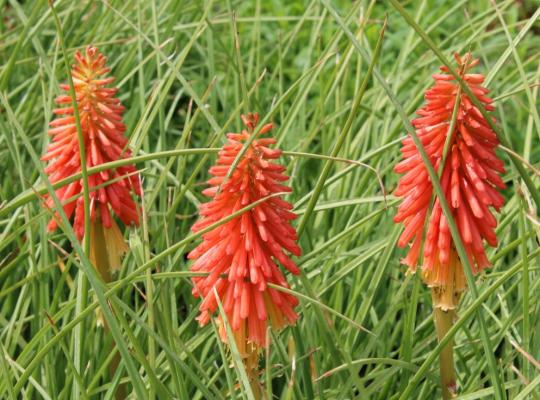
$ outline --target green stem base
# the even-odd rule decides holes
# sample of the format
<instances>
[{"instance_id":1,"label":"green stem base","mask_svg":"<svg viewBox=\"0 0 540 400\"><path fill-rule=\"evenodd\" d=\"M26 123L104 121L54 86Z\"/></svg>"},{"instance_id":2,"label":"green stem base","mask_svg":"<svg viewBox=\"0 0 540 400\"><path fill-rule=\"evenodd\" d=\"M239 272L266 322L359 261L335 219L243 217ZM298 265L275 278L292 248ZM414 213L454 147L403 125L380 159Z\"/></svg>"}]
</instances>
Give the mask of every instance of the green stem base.
<instances>
[{"instance_id":1,"label":"green stem base","mask_svg":"<svg viewBox=\"0 0 540 400\"><path fill-rule=\"evenodd\" d=\"M442 393L442 398L445 400L454 398L456 396L457 388L455 371L454 367L453 350L453 339L444 347L439 356ZM456 315L455 310L450 310L444 311L439 308L435 308L433 314L438 339L440 342L453 325Z\"/></svg>"}]
</instances>

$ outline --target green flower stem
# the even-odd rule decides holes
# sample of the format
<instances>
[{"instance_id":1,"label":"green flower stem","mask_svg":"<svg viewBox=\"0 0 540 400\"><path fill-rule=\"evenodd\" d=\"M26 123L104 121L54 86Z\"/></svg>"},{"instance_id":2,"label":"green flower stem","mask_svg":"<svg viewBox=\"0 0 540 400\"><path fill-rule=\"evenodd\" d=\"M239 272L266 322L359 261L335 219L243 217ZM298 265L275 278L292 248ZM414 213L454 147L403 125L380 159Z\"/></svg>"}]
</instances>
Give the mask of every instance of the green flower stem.
<instances>
[{"instance_id":1,"label":"green flower stem","mask_svg":"<svg viewBox=\"0 0 540 400\"><path fill-rule=\"evenodd\" d=\"M451 339L442 349L439 356L442 396L444 400L452 399L455 395L456 391L456 377L454 368L453 347L453 339ZM440 307L435 307L433 313L434 320L436 328L438 340L441 341L452 327L456 316L455 310L443 311Z\"/></svg>"}]
</instances>

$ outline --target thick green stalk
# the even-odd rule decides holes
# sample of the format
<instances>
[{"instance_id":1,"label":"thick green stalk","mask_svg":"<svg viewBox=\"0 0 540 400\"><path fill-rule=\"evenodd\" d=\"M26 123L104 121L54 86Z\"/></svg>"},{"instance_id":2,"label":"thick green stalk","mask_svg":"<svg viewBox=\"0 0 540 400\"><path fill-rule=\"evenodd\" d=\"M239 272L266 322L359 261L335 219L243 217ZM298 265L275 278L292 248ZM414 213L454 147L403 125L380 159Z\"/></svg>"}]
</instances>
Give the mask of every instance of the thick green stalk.
<instances>
[{"instance_id":1,"label":"thick green stalk","mask_svg":"<svg viewBox=\"0 0 540 400\"><path fill-rule=\"evenodd\" d=\"M456 377L454 368L453 349L453 340L451 340L443 347L439 357L442 395L444 400L452 399L455 395L457 386L456 383ZM435 307L433 313L434 321L436 328L438 340L441 341L452 327L456 316L455 310L451 310L443 311L440 307Z\"/></svg>"},{"instance_id":2,"label":"thick green stalk","mask_svg":"<svg viewBox=\"0 0 540 400\"><path fill-rule=\"evenodd\" d=\"M116 225L112 228L105 228L97 218L92 224L90 236L90 260L98 272L104 282L107 284L112 282L112 269L119 267L111 265L110 260L115 259L119 262L120 254L109 254L113 249L113 253L117 248L113 244L114 240L111 240L111 236L107 234L110 229L119 229ZM110 351L115 353L109 365L110 379L112 382L121 359L120 355L116 350L116 346L114 341L112 341ZM121 384L116 387L115 398L119 400L126 398L126 384ZM98 321L103 323L104 329L104 336L110 336L110 330L109 326L103 318L103 314L99 311Z\"/></svg>"}]
</instances>

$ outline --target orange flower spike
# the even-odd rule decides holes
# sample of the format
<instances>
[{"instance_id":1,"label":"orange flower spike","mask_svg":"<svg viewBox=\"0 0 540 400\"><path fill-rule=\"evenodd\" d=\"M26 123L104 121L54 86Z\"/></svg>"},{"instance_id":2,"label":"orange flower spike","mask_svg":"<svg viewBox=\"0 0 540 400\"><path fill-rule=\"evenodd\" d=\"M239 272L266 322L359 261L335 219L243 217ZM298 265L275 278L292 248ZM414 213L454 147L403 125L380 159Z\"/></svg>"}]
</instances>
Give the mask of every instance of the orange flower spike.
<instances>
[{"instance_id":1,"label":"orange flower spike","mask_svg":"<svg viewBox=\"0 0 540 400\"><path fill-rule=\"evenodd\" d=\"M503 162L495 155L498 139L483 116L466 95L462 94L448 152L441 177L441 184L475 274L489 266L484 247L484 241L491 246L497 246L495 231L497 223L491 209L500 210L505 201L497 189L506 188L499 174L505 173ZM405 175L400 179L395 195L404 198L393 221L404 224L405 228L398 242L399 247L403 247L412 242L409 252L402 261L414 272L422 251L423 255L422 271L424 281L431 287L436 288L440 296L434 296L435 306L445 309L455 308L459 295L466 287L463 269L450 234L449 228L437 199L430 210L433 188L423 163L411 137L409 135L402 143L403 160L395 166L395 172ZM459 85L445 67L441 67L442 73L433 75L436 84L425 93L426 104L416 112L420 117L412 121L418 135L435 169L439 169L458 91ZM462 78L488 111L494 110L486 88L481 86L484 76L467 72L479 62L468 53L462 58L455 54ZM427 232L423 231L427 217Z\"/></svg>"},{"instance_id":2,"label":"orange flower spike","mask_svg":"<svg viewBox=\"0 0 540 400\"><path fill-rule=\"evenodd\" d=\"M110 71L105 65L106 59L95 47L89 46L82 55L79 51L75 55L76 62L71 69L84 141L87 166L92 167L108 162L130 157L132 152L125 148L128 141L124 134L126 129L121 119L124 109L116 95L117 89L107 87L115 78L104 76ZM138 224L138 216L135 203L131 196L131 191L140 196L141 190L139 175L133 165L127 165L113 170L104 171L88 176L91 220L94 224L98 213L103 227L118 229L111 216L109 207L126 225ZM52 142L41 160L50 162L45 171L52 183L77 173L81 172L79 149L72 99L69 95L59 95L55 101L62 107L52 110L58 117L50 123L49 135L53 137ZM73 201L68 199L82 193L82 178L56 190L56 194L64 204L64 211L69 219L74 213L74 230L80 240L84 234L84 201L82 195ZM57 214L49 223L48 228L52 231L57 228ZM63 84L60 88L69 92L69 85ZM50 197L46 202L49 207L54 206ZM95 190L94 188L105 183L105 186ZM108 182L116 179L114 183Z\"/></svg>"},{"instance_id":3,"label":"orange flower spike","mask_svg":"<svg viewBox=\"0 0 540 400\"><path fill-rule=\"evenodd\" d=\"M297 234L289 222L297 217L291 210L293 205L278 197L272 197L236 218L203 235L203 242L188 254L195 261L190 270L197 272L208 272L209 276L194 277L193 296L202 298L198 320L202 326L207 324L218 307L215 292L219 297L239 348L245 358L253 358L254 352L266 345L268 321L277 329L296 322L297 315L293 308L299 303L295 296L268 287L268 283L288 288L287 282L276 261L293 274L299 274L299 270L288 254L299 256L302 252L296 243ZM212 186L202 192L212 200L200 206L201 219L191 229L196 232L269 195L281 192L291 192L290 188L281 184L288 179L283 173L286 167L273 163L281 154L280 150L268 148L277 141L272 138L257 138L252 142L229 179L225 180L231 165L247 140L254 134L259 120L258 114L250 114L241 117L246 128L240 133L228 133L228 141L221 149L216 165L210 168L210 173L213 177L207 182ZM221 339L226 343L227 337L222 321L218 316ZM258 131L259 136L271 131L273 124L267 124Z\"/></svg>"}]
</instances>

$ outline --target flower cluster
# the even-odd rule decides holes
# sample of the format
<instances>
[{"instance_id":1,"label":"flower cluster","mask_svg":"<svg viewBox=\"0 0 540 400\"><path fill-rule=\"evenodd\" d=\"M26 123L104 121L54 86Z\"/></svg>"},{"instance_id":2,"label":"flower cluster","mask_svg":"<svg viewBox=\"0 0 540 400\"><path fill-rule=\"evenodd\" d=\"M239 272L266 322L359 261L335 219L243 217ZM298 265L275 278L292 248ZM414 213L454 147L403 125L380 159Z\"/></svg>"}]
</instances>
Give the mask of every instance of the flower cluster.
<instances>
[{"instance_id":1,"label":"flower cluster","mask_svg":"<svg viewBox=\"0 0 540 400\"><path fill-rule=\"evenodd\" d=\"M300 270L291 258L301 254L296 231L290 224L296 217L291 204L281 197L292 190L286 184L285 167L276 163L282 152L272 147L277 140L266 136L273 128L272 123L259 127L259 114L250 113L241 117L245 128L239 133L229 133L215 165L210 168L209 187L202 192L211 199L199 207L200 219L192 226L192 232L201 232L202 242L190 252L194 296L202 299L197 319L202 327L216 317L221 341L235 343L247 367L251 384L254 380L260 350L269 344L268 328L280 329L296 322L298 300L289 289L284 273L300 274ZM496 155L498 140L490 125L446 67L441 67L442 72L433 76L435 83L425 94L426 104L417 111L418 116L412 123L434 169L439 172L443 194L449 205L468 259L475 274L489 266L484 245L497 246L495 210L499 211L505 202L499 191L506 186L500 176L505 172L503 163ZM79 143L75 113L71 96L63 94L55 100L61 106L53 111L57 118L50 123L49 135L53 137L42 160L48 162L45 171L53 184L81 172L80 147L84 149L87 168L131 157L122 117L124 109L116 95L118 90L109 86L115 78L107 77L106 59L95 47L89 46L83 53L76 52L72 73L83 143ZM403 140L401 151L403 160L396 165L395 172L403 174L394 195L404 198L393 221L405 225L397 245L410 247L403 261L412 272L421 264L423 279L432 289L439 338L445 335L445 318L450 321L454 313L445 311L456 308L466 284L463 268L445 216L417 147L410 135ZM114 219L113 213L127 225L138 224L139 218L133 194L141 195L140 178L134 164L88 174L91 220L89 258L105 281L111 281L111 270L120 266L120 257L127 249L123 235ZM84 235L83 178L56 189L56 193L68 218L73 218L74 231L79 241ZM468 53L462 58L455 54L461 79L487 111L494 111L482 75L469 72L479 62ZM56 212L48 226L51 231L57 228L59 218ZM455 383L455 378L444 376L445 390ZM48 208L54 207L50 197L45 200ZM448 344L440 357L448 357ZM69 86L64 84L60 88L69 92Z\"/></svg>"},{"instance_id":2,"label":"flower cluster","mask_svg":"<svg viewBox=\"0 0 540 400\"><path fill-rule=\"evenodd\" d=\"M89 46L83 54L77 52L75 56L76 62L71 72L75 89L77 106L79 112L81 129L83 134L87 168L128 157L132 154L126 147L128 141L124 134L126 128L122 121L122 115L124 108L116 97L117 89L107 87L115 78L104 76L110 71L105 65L106 59L95 47ZM133 165L126 165L113 170L102 171L88 176L91 216L93 221L98 213L104 228L110 228L114 222L111 217L109 206L125 225L138 224L138 216L131 192L141 195L139 176ZM53 111L58 117L50 123L51 128L48 133L54 138L42 160L50 162L45 169L52 183L82 171L76 123L71 96L61 95L56 98L56 102L62 107ZM83 180L79 179L56 190L56 194L63 205L64 211L69 219L74 213L74 231L80 240L84 234L84 201L82 196ZM49 230L55 230L57 226L58 214L49 223ZM52 198L47 198L48 207L53 207ZM69 86L64 84L60 87L65 91L69 91Z\"/></svg>"},{"instance_id":3,"label":"flower cluster","mask_svg":"<svg viewBox=\"0 0 540 400\"><path fill-rule=\"evenodd\" d=\"M442 73L433 75L436 84L425 93L426 104L416 112L420 117L412 121L418 135L435 170L439 170L447 138L450 134L448 151L442 170L441 185L475 274L490 265L484 249L484 241L491 246L497 246L495 231L497 223L491 209L499 210L505 202L498 190L506 187L499 175L505 172L503 162L495 155L498 139L488 123L466 94L459 94L459 84L445 67L441 67ZM403 160L395 166L395 171L404 175L400 180L395 195L405 198L394 220L403 224L405 228L397 244L402 247L412 242L409 252L402 262L415 271L420 254L423 249L422 273L426 283L436 289L434 297L435 305L445 309L456 307L458 295L466 286L462 265L457 255L447 222L437 198L433 203L433 187L419 153L410 135L402 143ZM460 75L472 92L483 104L486 110L492 111L491 99L487 97L488 90L480 85L485 81L482 75L467 72L479 62L468 54L463 57L455 56L460 68ZM455 101L459 101L454 129L449 133Z\"/></svg>"},{"instance_id":4,"label":"flower cluster","mask_svg":"<svg viewBox=\"0 0 540 400\"><path fill-rule=\"evenodd\" d=\"M207 272L208 276L194 277L193 295L202 298L198 320L202 326L207 324L218 307L218 299L223 305L224 312L230 325L240 351L246 358L255 350L266 345L268 321L277 329L295 322L298 317L294 309L298 302L295 296L276 289L268 284L288 288L287 282L276 261L293 274L299 274L299 269L290 258L289 253L298 256L302 252L296 243L297 235L290 223L296 216L291 210L293 205L280 198L279 193L290 192L290 188L281 184L288 179L283 173L286 167L271 162L280 156L280 150L268 148L277 140L258 137L252 141L229 178L227 176L233 162L251 135L263 135L272 129L272 124L265 125L256 133L259 114L250 114L241 117L246 129L239 133L228 133L228 140L219 153L217 164L208 170L213 177L208 182L211 187L202 192L213 199L199 208L202 219L191 228L195 233L263 198L268 198L248 211L202 235L203 241L188 256L195 261L190 270L196 272ZM222 341L227 341L227 334L222 319L218 316Z\"/></svg>"}]
</instances>

